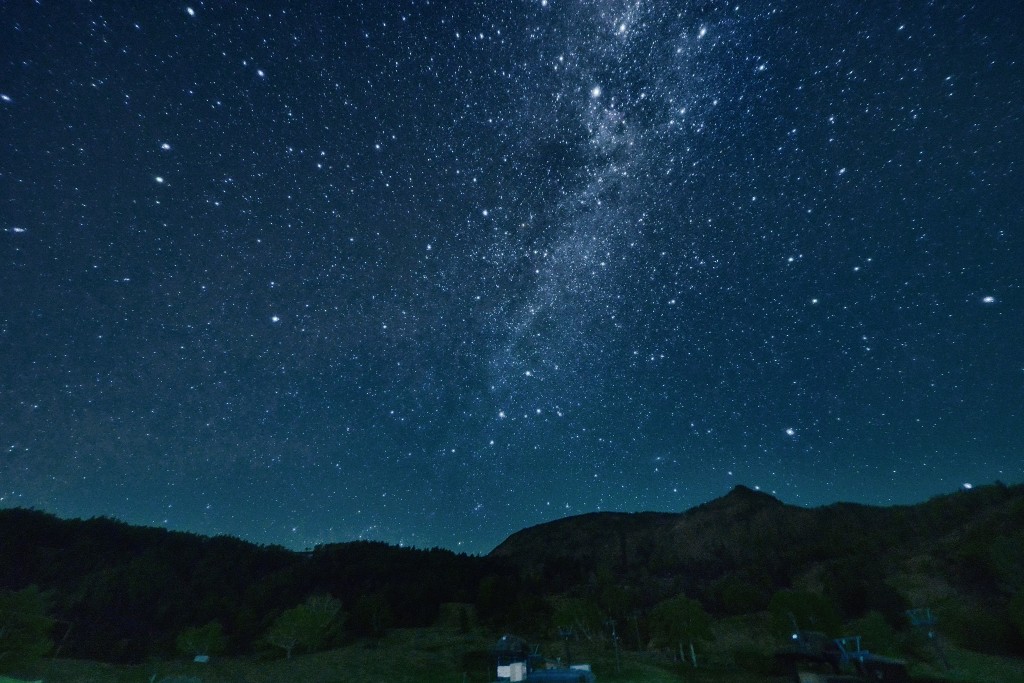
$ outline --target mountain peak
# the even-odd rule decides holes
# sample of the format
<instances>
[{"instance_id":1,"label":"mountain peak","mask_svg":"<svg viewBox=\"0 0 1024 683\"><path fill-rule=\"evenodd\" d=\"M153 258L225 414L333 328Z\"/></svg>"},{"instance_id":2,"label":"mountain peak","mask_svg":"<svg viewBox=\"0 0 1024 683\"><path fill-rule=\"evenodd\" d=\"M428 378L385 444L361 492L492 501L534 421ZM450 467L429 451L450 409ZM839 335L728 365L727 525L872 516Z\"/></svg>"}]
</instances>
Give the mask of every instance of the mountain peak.
<instances>
[{"instance_id":1,"label":"mountain peak","mask_svg":"<svg viewBox=\"0 0 1024 683\"><path fill-rule=\"evenodd\" d=\"M740 484L735 486L724 496L710 501L693 509L704 511L723 511L730 510L735 511L784 507L784 503L770 494Z\"/></svg>"},{"instance_id":2,"label":"mountain peak","mask_svg":"<svg viewBox=\"0 0 1024 683\"><path fill-rule=\"evenodd\" d=\"M769 494L756 489L752 489L742 484L737 484L732 490L721 499L725 500L734 499L734 500L755 501L773 504L783 504L780 500Z\"/></svg>"}]
</instances>

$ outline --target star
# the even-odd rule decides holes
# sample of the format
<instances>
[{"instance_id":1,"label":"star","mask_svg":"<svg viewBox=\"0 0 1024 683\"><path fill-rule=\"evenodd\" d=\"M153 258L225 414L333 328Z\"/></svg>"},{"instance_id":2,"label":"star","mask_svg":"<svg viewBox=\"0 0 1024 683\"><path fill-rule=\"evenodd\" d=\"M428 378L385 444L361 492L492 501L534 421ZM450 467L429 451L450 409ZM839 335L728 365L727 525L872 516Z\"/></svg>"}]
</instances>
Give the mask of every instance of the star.
<instances>
[{"instance_id":1,"label":"star","mask_svg":"<svg viewBox=\"0 0 1024 683\"><path fill-rule=\"evenodd\" d=\"M0 498L62 514L113 517L294 547L361 538L487 553L509 534L563 512L680 510L754 482L789 503L913 503L973 483L1021 478L1017 455L1024 447L1018 297L1022 256L1012 218L1024 214L1024 197L1008 159L1024 159L1023 71L1024 47L1010 24L947 3L896 17L876 3L833 2L826 23L810 7L709 3L681 12L677 2L493 1L460 12L459 3L338 3L330 13L299 2L271 15L258 6L156 5L143 17L116 21L96 3L81 3L71 23L56 3L6 3L4 15L21 39L6 41L2 93L4 212L0 224L0 433ZM648 485L654 457L665 485Z\"/></svg>"}]
</instances>

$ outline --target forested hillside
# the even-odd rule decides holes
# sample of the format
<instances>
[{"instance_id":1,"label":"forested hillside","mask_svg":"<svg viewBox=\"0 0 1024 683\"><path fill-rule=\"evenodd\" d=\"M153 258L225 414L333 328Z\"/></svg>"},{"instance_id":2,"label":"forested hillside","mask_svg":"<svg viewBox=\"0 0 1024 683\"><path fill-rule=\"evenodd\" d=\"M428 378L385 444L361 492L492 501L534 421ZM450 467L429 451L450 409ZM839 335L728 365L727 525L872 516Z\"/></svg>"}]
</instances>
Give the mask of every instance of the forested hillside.
<instances>
[{"instance_id":1,"label":"forested hillside","mask_svg":"<svg viewBox=\"0 0 1024 683\"><path fill-rule=\"evenodd\" d=\"M664 639L665 615L682 608L717 619L756 614L800 612L824 631L873 615L895 631L908 630L907 609L933 608L945 634L960 646L983 652L1024 656L1024 487L996 485L940 497L919 505L883 508L844 504L812 509L791 506L741 486L722 498L683 513L595 514L569 518L517 532L486 557L361 542L322 546L306 553L253 545L227 536L213 538L128 525L108 519L62 520L39 511L0 509L0 609L8 626L28 627L11 615L38 612L53 647L62 655L110 661L130 661L189 649L197 638L230 653L326 647L355 639L381 637L389 628L429 626L443 616L465 630L476 624L543 637L568 624L587 638L601 638L612 621L631 634L622 644L634 649L657 647ZM322 623L316 638L281 640L281 629L317 612Z\"/></svg>"},{"instance_id":2,"label":"forested hillside","mask_svg":"<svg viewBox=\"0 0 1024 683\"><path fill-rule=\"evenodd\" d=\"M152 528L135 527L107 519L63 520L41 512L17 509L0 511L0 590L17 590L33 584L46 593L52 615L60 620L55 629L57 643L68 630L61 654L112 661L137 660L151 654L173 654L177 636L185 629L215 621L222 625L230 652L247 652L257 646L278 615L315 595L330 595L341 601L347 633L371 635L389 626L419 626L432 624L444 602L474 602L483 577L504 571L501 561L456 554L446 550L417 550L366 542L322 546L310 553L297 553L278 547L261 547L229 537L210 538Z\"/></svg>"}]
</instances>

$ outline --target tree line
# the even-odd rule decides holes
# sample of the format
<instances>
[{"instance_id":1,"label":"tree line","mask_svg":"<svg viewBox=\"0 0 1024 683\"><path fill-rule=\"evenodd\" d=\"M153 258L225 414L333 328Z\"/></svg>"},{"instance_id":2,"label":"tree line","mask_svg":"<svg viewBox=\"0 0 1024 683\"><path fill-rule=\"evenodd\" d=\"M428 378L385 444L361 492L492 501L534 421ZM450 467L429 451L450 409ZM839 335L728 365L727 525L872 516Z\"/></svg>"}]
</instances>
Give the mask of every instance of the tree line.
<instances>
[{"instance_id":1,"label":"tree line","mask_svg":"<svg viewBox=\"0 0 1024 683\"><path fill-rule=\"evenodd\" d=\"M433 624L443 603L473 603L486 576L508 577L516 570L504 562L437 549L425 550L400 548L373 541L321 546L305 554L273 546L259 546L228 537L207 537L159 529L130 526L110 519L63 520L35 510L0 509L0 591L10 600L31 600L58 623L60 655L116 662L129 662L176 653L179 636L188 629L216 623L223 632L225 653L248 653L266 645L268 632L280 617L315 596L330 596L344 606L346 637L376 636L391 627L416 627ZM31 585L33 593L20 594Z\"/></svg>"},{"instance_id":2,"label":"tree line","mask_svg":"<svg viewBox=\"0 0 1024 683\"><path fill-rule=\"evenodd\" d=\"M956 596L938 610L944 632L968 649L1024 656L1024 495L996 487L970 499L956 497L893 513L902 518L865 525L865 533L822 534L827 525L812 526L814 543L803 539L797 526L787 532L793 541L770 548L770 561L750 562L733 549L746 541L724 544L725 535L709 529L722 543L717 555L692 566L665 549L622 535L607 556L574 554L544 556L539 545L515 557L471 556L445 550L400 548L373 541L326 545L305 553L230 539L130 526L110 519L62 520L40 511L0 509L0 659L55 651L64 656L122 663L175 655L273 653L282 656L339 645L359 638L379 638L392 628L432 626L453 605L460 629L478 624L502 632L547 637L570 630L576 638L605 641L627 649L663 649L695 662L711 620L770 611L781 635L797 619L802 627L837 635L840 623L861 620L882 635L908 629L906 611L913 606L891 579L902 547L910 547L911 529L936 528L949 537L945 520L976 520L955 536L955 543L932 539L922 530L912 550L918 568L956 587ZM819 588L813 594L795 589L800 576L812 573ZM885 529L896 530L896 551L886 545ZM876 512L853 511L865 519Z\"/></svg>"}]
</instances>

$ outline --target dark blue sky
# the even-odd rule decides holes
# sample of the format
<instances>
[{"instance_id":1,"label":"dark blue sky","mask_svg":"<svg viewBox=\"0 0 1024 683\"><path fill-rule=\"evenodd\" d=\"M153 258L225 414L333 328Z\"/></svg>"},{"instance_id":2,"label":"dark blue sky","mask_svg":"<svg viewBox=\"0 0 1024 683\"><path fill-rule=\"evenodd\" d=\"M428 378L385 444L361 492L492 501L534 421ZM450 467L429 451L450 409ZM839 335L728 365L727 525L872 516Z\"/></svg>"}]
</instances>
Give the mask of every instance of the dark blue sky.
<instances>
[{"instance_id":1,"label":"dark blue sky","mask_svg":"<svg viewBox=\"0 0 1024 683\"><path fill-rule=\"evenodd\" d=\"M229 3L7 2L0 23L0 506L36 507L65 516L111 515L127 521L298 547L357 538L483 552L523 525L594 510L684 510L743 482L795 504L914 502L964 485L1024 479L1024 173L1024 24L1019 3L709 2L594 0Z\"/></svg>"}]
</instances>

